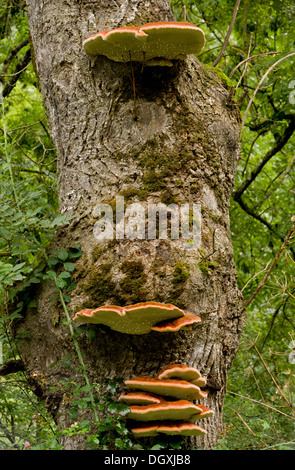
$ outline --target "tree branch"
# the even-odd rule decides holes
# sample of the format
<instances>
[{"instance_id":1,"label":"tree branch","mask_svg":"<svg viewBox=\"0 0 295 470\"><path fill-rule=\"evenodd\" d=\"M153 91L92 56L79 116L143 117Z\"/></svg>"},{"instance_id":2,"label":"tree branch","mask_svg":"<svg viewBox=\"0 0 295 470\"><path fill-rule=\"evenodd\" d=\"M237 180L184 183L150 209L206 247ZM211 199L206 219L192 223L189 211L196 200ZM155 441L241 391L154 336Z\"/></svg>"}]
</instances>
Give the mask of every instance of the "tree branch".
<instances>
[{"instance_id":1,"label":"tree branch","mask_svg":"<svg viewBox=\"0 0 295 470\"><path fill-rule=\"evenodd\" d=\"M28 37L14 47L6 58L3 63L3 67L0 73L0 76L4 75L9 67L10 64L13 59L20 50L24 47L29 44L29 37Z\"/></svg>"},{"instance_id":2,"label":"tree branch","mask_svg":"<svg viewBox=\"0 0 295 470\"><path fill-rule=\"evenodd\" d=\"M270 266L265 276L264 277L260 282L258 286L251 296L247 299L245 300L244 305L245 308L250 304L262 288L269 277L274 268L281 256L284 251L290 240L293 236L295 232L295 224L293 224L291 229L285 239L281 247Z\"/></svg>"},{"instance_id":3,"label":"tree branch","mask_svg":"<svg viewBox=\"0 0 295 470\"><path fill-rule=\"evenodd\" d=\"M23 371L25 370L23 362L20 360L11 360L4 364L3 364L1 368L0 369L0 376L4 376L7 375L21 371Z\"/></svg>"},{"instance_id":4,"label":"tree branch","mask_svg":"<svg viewBox=\"0 0 295 470\"><path fill-rule=\"evenodd\" d=\"M29 63L31 59L31 51L29 48L24 55L15 68L15 69L13 73L7 81L4 86L2 91L2 95L3 97L7 97L10 93L14 87L20 76L22 72L27 66Z\"/></svg>"},{"instance_id":5,"label":"tree branch","mask_svg":"<svg viewBox=\"0 0 295 470\"><path fill-rule=\"evenodd\" d=\"M281 240L285 240L284 239L281 234L280 235L269 222L258 214L255 213L252 208L250 208L246 202L240 197L239 198L235 200L246 213L251 216L256 220L258 221L267 227L270 231L276 235L278 235Z\"/></svg>"},{"instance_id":6,"label":"tree branch","mask_svg":"<svg viewBox=\"0 0 295 470\"><path fill-rule=\"evenodd\" d=\"M280 59L277 61L270 67L268 69L261 79L256 88L248 104L243 117L241 126L241 130L243 129L247 115L256 95L265 79L266 79L269 73L280 63L286 59L291 57L295 55L295 52L293 52Z\"/></svg>"},{"instance_id":7,"label":"tree branch","mask_svg":"<svg viewBox=\"0 0 295 470\"><path fill-rule=\"evenodd\" d=\"M218 56L215 60L212 65L215 68L220 61L224 54L229 41L230 36L232 32L232 30L234 26L237 14L240 5L240 1L242 0L237 0L235 5L232 17L228 31L221 50Z\"/></svg>"},{"instance_id":8,"label":"tree branch","mask_svg":"<svg viewBox=\"0 0 295 470\"><path fill-rule=\"evenodd\" d=\"M235 67L229 75L229 78L233 78L232 77L238 68L244 64L254 59L264 57L270 55L274 55L282 53L281 51L275 52L277 51L273 51L271 52L258 54L250 57L248 57L235 66Z\"/></svg>"},{"instance_id":9,"label":"tree branch","mask_svg":"<svg viewBox=\"0 0 295 470\"><path fill-rule=\"evenodd\" d=\"M252 183L256 178L270 159L280 151L285 145L291 137L295 129L295 115L293 115L290 124L286 129L284 133L278 141L276 145L266 154L259 164L251 173L248 179L246 179L242 185L234 192L233 196L234 200L238 202L245 191Z\"/></svg>"}]
</instances>

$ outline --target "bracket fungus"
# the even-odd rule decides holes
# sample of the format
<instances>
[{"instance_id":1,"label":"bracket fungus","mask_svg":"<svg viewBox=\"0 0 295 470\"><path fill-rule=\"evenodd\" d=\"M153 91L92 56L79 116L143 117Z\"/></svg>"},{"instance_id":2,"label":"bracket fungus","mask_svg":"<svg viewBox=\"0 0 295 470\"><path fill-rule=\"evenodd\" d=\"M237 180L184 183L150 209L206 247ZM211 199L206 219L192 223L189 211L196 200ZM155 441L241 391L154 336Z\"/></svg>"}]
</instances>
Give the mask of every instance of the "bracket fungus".
<instances>
[{"instance_id":1,"label":"bracket fungus","mask_svg":"<svg viewBox=\"0 0 295 470\"><path fill-rule=\"evenodd\" d=\"M191 330L193 325L201 322L201 318L196 315L191 313L185 312L183 316L174 320L166 320L158 323L150 328L154 331L157 331L162 333L165 332L175 332L181 330Z\"/></svg>"},{"instance_id":2,"label":"bracket fungus","mask_svg":"<svg viewBox=\"0 0 295 470\"><path fill-rule=\"evenodd\" d=\"M123 402L127 404L128 405L142 405L157 404L162 403L167 401L162 397L158 396L158 395L147 392L142 392L134 391L136 392L131 392L126 394L122 394L119 398L119 402Z\"/></svg>"},{"instance_id":3,"label":"bracket fungus","mask_svg":"<svg viewBox=\"0 0 295 470\"><path fill-rule=\"evenodd\" d=\"M213 416L214 412L209 408L203 405L198 404L198 406L201 410L201 412L196 414L192 416L191 420L194 421L201 419L207 418Z\"/></svg>"},{"instance_id":4,"label":"bracket fungus","mask_svg":"<svg viewBox=\"0 0 295 470\"><path fill-rule=\"evenodd\" d=\"M169 401L161 403L141 406L142 405L134 405L130 406L130 411L127 415L128 418L138 421L172 420L182 420L191 419L195 415L202 413L202 409L198 406L186 400L178 400L176 401Z\"/></svg>"},{"instance_id":5,"label":"bracket fungus","mask_svg":"<svg viewBox=\"0 0 295 470\"><path fill-rule=\"evenodd\" d=\"M114 306L104 306L94 309L85 309L76 313L73 320L79 322L105 325L118 332L139 335L149 333L152 329L156 329L158 323L160 324L158 331L176 331L187 324L186 321L187 315L193 315L197 323L202 320L195 315L186 313L182 310L171 304L163 304L156 302L145 302L124 307ZM169 320L168 324L173 320L179 320L182 316L185 322L176 326L172 330L170 326L166 328L160 325L163 321Z\"/></svg>"},{"instance_id":6,"label":"bracket fungus","mask_svg":"<svg viewBox=\"0 0 295 470\"><path fill-rule=\"evenodd\" d=\"M125 384L128 388L141 390L169 397L172 397L180 399L190 399L194 400L199 399L206 398L207 392L202 391L198 386L191 383L183 380L163 379L147 377L135 377L130 379L125 380Z\"/></svg>"},{"instance_id":7,"label":"bracket fungus","mask_svg":"<svg viewBox=\"0 0 295 470\"><path fill-rule=\"evenodd\" d=\"M167 422L145 423L131 428L133 435L138 438L143 437L153 437L159 434L173 435L192 436L203 436L206 434L206 430L200 427L195 424L190 422L181 421L179 422Z\"/></svg>"},{"instance_id":8,"label":"bracket fungus","mask_svg":"<svg viewBox=\"0 0 295 470\"><path fill-rule=\"evenodd\" d=\"M112 30L99 32L84 40L83 45L87 54L92 55L103 55L114 61L125 63L131 61L140 62L146 65L150 65L171 66L174 59L183 59L189 54L199 54L205 45L205 38L203 30L192 24L185 22L175 22L162 22L148 23L138 28L132 26L120 27Z\"/></svg>"},{"instance_id":9,"label":"bracket fungus","mask_svg":"<svg viewBox=\"0 0 295 470\"><path fill-rule=\"evenodd\" d=\"M190 382L200 387L206 387L206 378L201 376L201 373L195 368L182 364L172 364L167 366L160 371L157 376L159 379L170 378L170 379L175 378L182 379Z\"/></svg>"},{"instance_id":10,"label":"bracket fungus","mask_svg":"<svg viewBox=\"0 0 295 470\"><path fill-rule=\"evenodd\" d=\"M206 382L206 380L197 369L181 364L171 364L162 369L156 378L148 377L136 377L123 381L128 388L137 390L120 396L119 401L123 401L130 406L130 411L126 416L131 422L130 429L134 436L138 438L143 437L152 437L162 433L169 435L196 436L201 436L206 434L206 430L196 425L195 421L213 416L213 410L201 404L195 404L187 400L194 400L207 397L207 393L202 391L200 387L188 380L192 379L195 382L202 380ZM142 424L133 423L140 421ZM170 396L170 400L165 398Z\"/></svg>"}]
</instances>

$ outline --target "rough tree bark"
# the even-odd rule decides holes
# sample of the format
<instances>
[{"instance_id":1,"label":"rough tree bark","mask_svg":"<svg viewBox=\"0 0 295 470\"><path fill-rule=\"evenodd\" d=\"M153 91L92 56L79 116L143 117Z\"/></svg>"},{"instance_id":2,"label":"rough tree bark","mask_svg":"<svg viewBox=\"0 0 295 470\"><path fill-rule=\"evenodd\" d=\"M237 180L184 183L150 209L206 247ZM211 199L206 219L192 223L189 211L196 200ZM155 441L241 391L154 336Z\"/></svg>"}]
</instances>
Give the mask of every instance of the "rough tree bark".
<instances>
[{"instance_id":1,"label":"rough tree bark","mask_svg":"<svg viewBox=\"0 0 295 470\"><path fill-rule=\"evenodd\" d=\"M77 287L73 293L70 308L73 313L81 308L110 304L124 305L149 300L173 303L201 316L202 324L190 331L162 334L154 332L141 336L120 334L105 328L96 327L96 336L92 341L81 335L79 341L90 377L94 382L104 377L128 378L140 375L155 376L159 369L169 364L179 362L199 368L211 381L206 405L214 409L215 416L201 424L209 431L205 439L197 442L211 449L222 430L222 411L228 371L237 350L244 316L236 280L228 211L240 146L239 113L225 86L192 55L184 61L176 61L173 67L143 67L133 63L136 89L137 119L133 117L134 103L130 64L115 63L103 57L90 61L82 49L82 41L94 32L130 24L138 26L150 21L162 21L174 19L168 1L164 0L78 0L27 0L29 23L35 65L39 78L52 138L57 148L60 211L76 217L70 226L56 234L53 247L68 247L80 242L83 255L77 263L76 277ZM113 203L117 195L124 195L126 205L138 201L142 203L199 203L202 207L202 241L199 251L185 251L178 240L116 240L99 244L93 235L93 208L99 203ZM56 364L64 355L73 355L73 348L68 329L62 322L62 310L59 304L49 302L54 287L46 282L36 294L37 308L26 308L23 319L16 327L17 332L30 331L20 345L23 363L31 379L33 389L46 401L49 411L61 427L68 426L67 413L71 402L59 391L52 392L50 385L74 373ZM65 449L83 448L83 441L66 437L64 441ZM42 385L32 377L35 369L42 375Z\"/></svg>"}]
</instances>

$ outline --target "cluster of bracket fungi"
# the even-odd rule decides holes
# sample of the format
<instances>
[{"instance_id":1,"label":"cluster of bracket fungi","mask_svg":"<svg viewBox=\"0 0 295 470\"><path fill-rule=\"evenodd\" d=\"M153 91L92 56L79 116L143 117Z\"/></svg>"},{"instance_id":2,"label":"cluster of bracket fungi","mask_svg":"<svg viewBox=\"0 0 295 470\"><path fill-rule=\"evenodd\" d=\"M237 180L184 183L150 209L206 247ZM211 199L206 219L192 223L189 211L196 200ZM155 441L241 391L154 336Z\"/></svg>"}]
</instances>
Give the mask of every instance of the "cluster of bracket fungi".
<instances>
[{"instance_id":1,"label":"cluster of bracket fungi","mask_svg":"<svg viewBox=\"0 0 295 470\"><path fill-rule=\"evenodd\" d=\"M141 424L133 424L130 429L136 438L145 437L152 437L160 434L190 436L200 436L205 435L206 431L194 422L212 416L213 411L203 405L195 404L187 400L197 400L206 398L207 393L200 388L206 387L206 380L197 369L181 364L171 364L160 371L156 378L148 377L135 377L124 381L128 389L136 390L120 396L119 401L124 402L131 408L127 417L134 422L142 421ZM139 335L148 333L152 331L165 332L174 332L184 329L190 329L201 322L201 318L194 314L186 312L171 304L163 304L156 302L144 302L125 307L111 306L103 306L96 309L86 309L76 313L73 320L87 323L102 324L122 333Z\"/></svg>"},{"instance_id":2,"label":"cluster of bracket fungi","mask_svg":"<svg viewBox=\"0 0 295 470\"><path fill-rule=\"evenodd\" d=\"M132 423L130 427L133 434L136 438L145 437L153 437L159 434L191 436L202 436L206 434L206 430L196 424L199 420L213 416L213 411L204 405L196 404L188 400L197 400L206 398L207 393L200 388L206 386L206 378L201 376L200 372L196 369L182 364L172 364L163 368L158 374L156 378L146 377L136 377L128 379L124 382L128 389L136 390L120 396L119 401L129 405L130 411L126 416Z\"/></svg>"},{"instance_id":3,"label":"cluster of bracket fungi","mask_svg":"<svg viewBox=\"0 0 295 470\"><path fill-rule=\"evenodd\" d=\"M125 385L132 391L120 396L119 401L126 403L131 408L127 418L132 421L131 430L135 437L147 437L159 434L193 436L201 436L207 432L194 423L198 420L212 416L213 411L205 406L188 401L206 398L207 393L200 388L206 387L206 380L197 369L181 364L171 364L160 371L156 378L146 377L135 377L124 381ZM127 26L96 33L83 42L84 49L89 56L103 55L116 62L139 62L148 66L173 66L173 60L184 59L187 55L200 53L205 44L204 32L196 26L186 22L160 22L146 24L140 27ZM76 313L73 320L79 322L105 325L116 331L127 334L141 335L156 331L162 333L190 329L202 320L196 315L185 311L171 304L164 304L156 302L146 302L124 307L108 305L92 309L85 309Z\"/></svg>"}]
</instances>

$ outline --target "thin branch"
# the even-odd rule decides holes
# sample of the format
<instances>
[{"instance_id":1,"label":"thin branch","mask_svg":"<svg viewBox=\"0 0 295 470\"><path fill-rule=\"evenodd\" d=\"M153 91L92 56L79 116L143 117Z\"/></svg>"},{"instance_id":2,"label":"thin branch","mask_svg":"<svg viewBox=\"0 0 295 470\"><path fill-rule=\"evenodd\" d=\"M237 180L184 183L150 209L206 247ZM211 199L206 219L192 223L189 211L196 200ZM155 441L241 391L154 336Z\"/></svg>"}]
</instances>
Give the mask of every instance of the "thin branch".
<instances>
[{"instance_id":1,"label":"thin branch","mask_svg":"<svg viewBox=\"0 0 295 470\"><path fill-rule=\"evenodd\" d=\"M265 403L263 403L259 401L246 396L227 390L227 394L228 393L235 395L253 402L263 406L271 409L277 412L294 421L295 421L295 417L289 415L283 412L272 406Z\"/></svg>"},{"instance_id":2,"label":"thin branch","mask_svg":"<svg viewBox=\"0 0 295 470\"><path fill-rule=\"evenodd\" d=\"M255 383L260 395L263 402L266 403L266 402L263 395L260 387L257 380L253 370L252 368L250 369L254 379ZM270 420L272 424L273 429L279 439L279 436L275 426L273 422L273 418L268 408L266 408L266 410L269 416Z\"/></svg>"},{"instance_id":3,"label":"thin branch","mask_svg":"<svg viewBox=\"0 0 295 470\"><path fill-rule=\"evenodd\" d=\"M280 387L271 373L268 367L260 353L255 343L253 346L262 363L271 379L275 385L278 391L281 396L285 401L293 414L295 414L295 410L292 404L288 399Z\"/></svg>"},{"instance_id":4,"label":"thin branch","mask_svg":"<svg viewBox=\"0 0 295 470\"><path fill-rule=\"evenodd\" d=\"M291 57L295 55L295 52L293 52L275 62L266 72L261 79L256 88L249 102L245 112L243 118L241 126L241 129L243 129L247 115L252 104L256 95L265 79L266 79L269 73L280 63L284 60Z\"/></svg>"},{"instance_id":5,"label":"thin branch","mask_svg":"<svg viewBox=\"0 0 295 470\"><path fill-rule=\"evenodd\" d=\"M281 256L284 251L290 240L293 236L295 232L295 222L285 239L281 247L270 266L266 274L262 280L260 282L258 286L254 292L249 298L245 300L244 304L244 308L248 306L253 300L257 295L262 288L269 277L274 268Z\"/></svg>"},{"instance_id":6,"label":"thin branch","mask_svg":"<svg viewBox=\"0 0 295 470\"><path fill-rule=\"evenodd\" d=\"M241 290L242 293L244 290L252 280L253 280L263 272L265 272L267 269L269 265L269 262L268 262L265 268L264 268L260 271L254 274L245 284Z\"/></svg>"},{"instance_id":7,"label":"thin branch","mask_svg":"<svg viewBox=\"0 0 295 470\"><path fill-rule=\"evenodd\" d=\"M0 74L1 77L13 77L20 74L25 70L27 69L30 64L30 61L23 69L19 70L16 71L16 72L9 74Z\"/></svg>"},{"instance_id":8,"label":"thin branch","mask_svg":"<svg viewBox=\"0 0 295 470\"><path fill-rule=\"evenodd\" d=\"M235 412L235 413L246 427L250 433L264 445L268 445L258 437L250 427L242 417L236 409Z\"/></svg>"},{"instance_id":9,"label":"thin branch","mask_svg":"<svg viewBox=\"0 0 295 470\"><path fill-rule=\"evenodd\" d=\"M10 93L14 87L24 69L26 68L31 60L31 51L32 50L28 49L15 68L14 72L7 81L4 86L2 91L2 95L3 97L7 97Z\"/></svg>"},{"instance_id":10,"label":"thin branch","mask_svg":"<svg viewBox=\"0 0 295 470\"><path fill-rule=\"evenodd\" d=\"M234 200L238 201L241 197L245 190L249 187L259 174L270 159L278 153L286 144L292 136L295 129L295 115L290 115L290 122L284 133L277 142L275 146L270 150L267 153L261 161L257 166L251 173L248 179L245 180L241 185L235 192L233 196Z\"/></svg>"},{"instance_id":11,"label":"thin branch","mask_svg":"<svg viewBox=\"0 0 295 470\"><path fill-rule=\"evenodd\" d=\"M15 443L15 441L13 437L6 427L5 427L3 423L0 422L0 428L4 433L4 435L9 441L11 443L13 447L18 448L20 447Z\"/></svg>"},{"instance_id":12,"label":"thin branch","mask_svg":"<svg viewBox=\"0 0 295 470\"><path fill-rule=\"evenodd\" d=\"M232 17L228 31L226 36L221 50L218 56L215 60L212 65L215 68L220 61L223 56L228 45L229 39L231 35L235 22L238 11L240 4L241 0L237 0L235 5Z\"/></svg>"},{"instance_id":13,"label":"thin branch","mask_svg":"<svg viewBox=\"0 0 295 470\"><path fill-rule=\"evenodd\" d=\"M248 67L248 62L250 62L246 60L244 69L237 84L235 88L238 89L241 83L246 72ZM249 59L251 50L252 44L253 33L251 31L249 45L248 49L247 58L248 59ZM246 91L248 92L248 88Z\"/></svg>"},{"instance_id":14,"label":"thin branch","mask_svg":"<svg viewBox=\"0 0 295 470\"><path fill-rule=\"evenodd\" d=\"M6 72L8 69L11 62L18 52L24 47L29 44L29 37L28 37L14 47L6 58L3 63L3 67L0 73L0 76L3 76Z\"/></svg>"},{"instance_id":15,"label":"thin branch","mask_svg":"<svg viewBox=\"0 0 295 470\"><path fill-rule=\"evenodd\" d=\"M258 214L255 213L252 208L250 208L246 202L240 197L239 199L235 199L235 200L246 213L264 225L273 233L277 236L278 236L283 242L284 238L268 221Z\"/></svg>"},{"instance_id":16,"label":"thin branch","mask_svg":"<svg viewBox=\"0 0 295 470\"><path fill-rule=\"evenodd\" d=\"M282 51L273 51L271 52L258 54L250 57L248 57L235 66L235 67L231 72L229 75L229 78L233 78L232 77L235 73L239 67L246 63L254 59L264 57L270 55L282 54Z\"/></svg>"}]
</instances>

